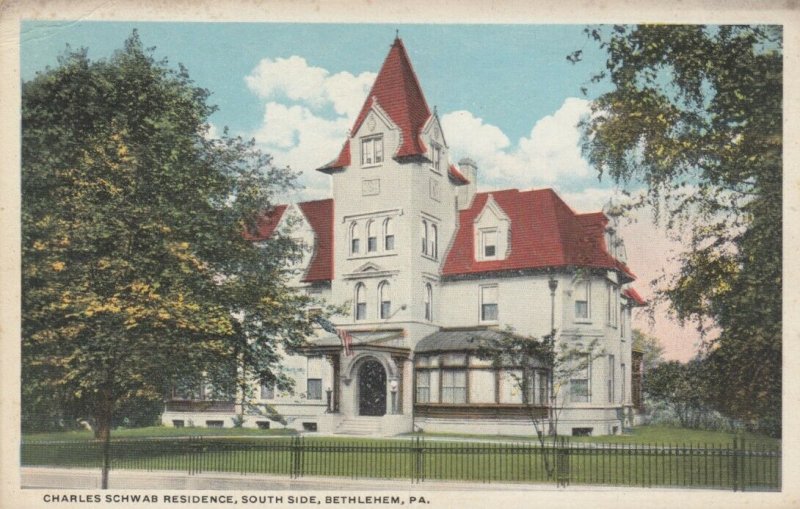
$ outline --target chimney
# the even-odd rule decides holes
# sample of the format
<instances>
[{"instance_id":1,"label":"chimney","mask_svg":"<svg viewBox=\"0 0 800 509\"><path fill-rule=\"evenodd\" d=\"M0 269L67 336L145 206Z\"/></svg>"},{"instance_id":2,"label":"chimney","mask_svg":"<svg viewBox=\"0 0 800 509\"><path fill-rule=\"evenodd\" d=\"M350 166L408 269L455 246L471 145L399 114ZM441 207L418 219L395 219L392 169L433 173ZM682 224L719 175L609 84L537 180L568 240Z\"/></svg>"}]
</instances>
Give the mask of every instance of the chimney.
<instances>
[{"instance_id":1,"label":"chimney","mask_svg":"<svg viewBox=\"0 0 800 509\"><path fill-rule=\"evenodd\" d=\"M458 161L459 171L469 180L468 184L459 187L458 192L458 210L466 210L471 204L472 200L476 193L477 187L477 173L478 169L476 163L472 159L465 157Z\"/></svg>"}]
</instances>

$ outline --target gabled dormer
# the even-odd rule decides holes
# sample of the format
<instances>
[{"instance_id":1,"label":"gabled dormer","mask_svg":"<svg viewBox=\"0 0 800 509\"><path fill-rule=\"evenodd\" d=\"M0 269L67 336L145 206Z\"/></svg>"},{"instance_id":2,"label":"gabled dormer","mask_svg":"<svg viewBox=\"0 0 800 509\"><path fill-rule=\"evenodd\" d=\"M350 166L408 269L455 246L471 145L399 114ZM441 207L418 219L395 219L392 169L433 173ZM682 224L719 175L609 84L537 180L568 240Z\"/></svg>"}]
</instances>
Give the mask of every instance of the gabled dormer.
<instances>
[{"instance_id":1,"label":"gabled dormer","mask_svg":"<svg viewBox=\"0 0 800 509\"><path fill-rule=\"evenodd\" d=\"M370 119L374 120L376 130L380 120L389 122L394 126L397 136L392 145L394 150L388 151L386 143L383 147L383 158L390 157L400 160L425 158L428 150L422 138L422 130L431 117L431 113L402 41L396 38L382 66L347 139L338 157L317 170L326 173L333 173L351 166L361 165L362 157L362 150L372 150L375 155L376 144L369 146L369 137L365 141L366 145L362 145L362 138L370 127Z\"/></svg>"},{"instance_id":2,"label":"gabled dormer","mask_svg":"<svg viewBox=\"0 0 800 509\"><path fill-rule=\"evenodd\" d=\"M373 97L371 106L364 120L356 132L351 133L351 144L355 149L357 146L358 156L350 164L364 168L384 165L387 158L394 158L401 140L401 131L379 104L377 98Z\"/></svg>"},{"instance_id":3,"label":"gabled dormer","mask_svg":"<svg viewBox=\"0 0 800 509\"><path fill-rule=\"evenodd\" d=\"M510 219L503 209L499 206L492 195L490 194L482 210L474 220L474 231L475 261L481 261L502 260L507 258L511 249L510 240L511 223Z\"/></svg>"}]
</instances>

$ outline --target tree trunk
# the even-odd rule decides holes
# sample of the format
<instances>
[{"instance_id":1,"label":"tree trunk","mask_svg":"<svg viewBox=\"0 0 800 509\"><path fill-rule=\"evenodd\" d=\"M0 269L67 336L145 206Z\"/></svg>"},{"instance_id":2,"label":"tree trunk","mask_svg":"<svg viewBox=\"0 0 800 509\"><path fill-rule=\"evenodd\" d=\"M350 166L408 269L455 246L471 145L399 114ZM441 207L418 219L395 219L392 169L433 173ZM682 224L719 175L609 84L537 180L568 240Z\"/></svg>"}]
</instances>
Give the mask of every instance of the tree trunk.
<instances>
[{"instance_id":1,"label":"tree trunk","mask_svg":"<svg viewBox=\"0 0 800 509\"><path fill-rule=\"evenodd\" d=\"M96 418L97 428L96 426L95 435L98 440L102 441L102 462L101 489L108 489L108 479L110 467L110 437L112 414L111 410L103 409Z\"/></svg>"}]
</instances>

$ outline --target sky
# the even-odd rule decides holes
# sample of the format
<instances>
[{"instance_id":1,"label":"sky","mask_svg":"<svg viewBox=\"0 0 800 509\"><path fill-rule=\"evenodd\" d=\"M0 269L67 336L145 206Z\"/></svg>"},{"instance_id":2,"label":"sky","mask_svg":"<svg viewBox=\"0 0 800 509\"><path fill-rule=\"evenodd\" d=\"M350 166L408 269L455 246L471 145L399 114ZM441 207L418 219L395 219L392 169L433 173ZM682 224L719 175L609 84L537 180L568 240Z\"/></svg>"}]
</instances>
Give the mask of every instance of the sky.
<instances>
[{"instance_id":1,"label":"sky","mask_svg":"<svg viewBox=\"0 0 800 509\"><path fill-rule=\"evenodd\" d=\"M329 197L331 177L313 170L335 158L396 35L402 38L429 105L438 111L453 162L468 156L479 165L478 190L552 187L577 212L598 211L620 191L610 181L601 179L580 152L577 122L589 112L591 101L610 87L606 84L588 86L588 96L580 92L593 74L605 66L604 54L586 39L581 25L471 25L224 23L24 21L20 41L21 79L28 80L48 67L55 67L68 44L72 49L87 48L90 60L108 58L136 28L145 47L155 47L156 58L167 58L171 66L184 65L197 85L212 91L210 102L219 108L210 119L212 136L227 127L232 134L255 139L260 148L274 157L274 162L302 172L303 189L290 198L295 200ZM672 274L678 267L671 258L681 247L651 222L651 213L642 210L631 224L622 224L629 265L639 278L634 286L646 299L654 293L649 282L663 273ZM681 327L669 318L664 306L657 307L651 320L644 312L635 313L634 326L659 338L668 359L687 360L694 355L699 339L693 327ZM573 65L565 57L577 49L583 50L583 61Z\"/></svg>"}]
</instances>

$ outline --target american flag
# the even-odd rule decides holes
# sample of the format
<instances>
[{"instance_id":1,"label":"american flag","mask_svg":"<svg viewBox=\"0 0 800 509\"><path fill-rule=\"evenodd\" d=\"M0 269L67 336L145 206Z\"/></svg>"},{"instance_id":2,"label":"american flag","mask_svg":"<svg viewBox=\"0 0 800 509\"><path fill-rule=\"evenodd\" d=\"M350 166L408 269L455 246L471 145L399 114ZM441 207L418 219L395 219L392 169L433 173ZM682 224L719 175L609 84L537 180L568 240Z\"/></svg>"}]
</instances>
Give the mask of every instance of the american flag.
<instances>
[{"instance_id":1,"label":"american flag","mask_svg":"<svg viewBox=\"0 0 800 509\"><path fill-rule=\"evenodd\" d=\"M336 335L340 338L346 355L348 356L352 355L352 336L347 330L341 329L337 329L330 321L323 317L316 317L316 322L326 331Z\"/></svg>"}]
</instances>

